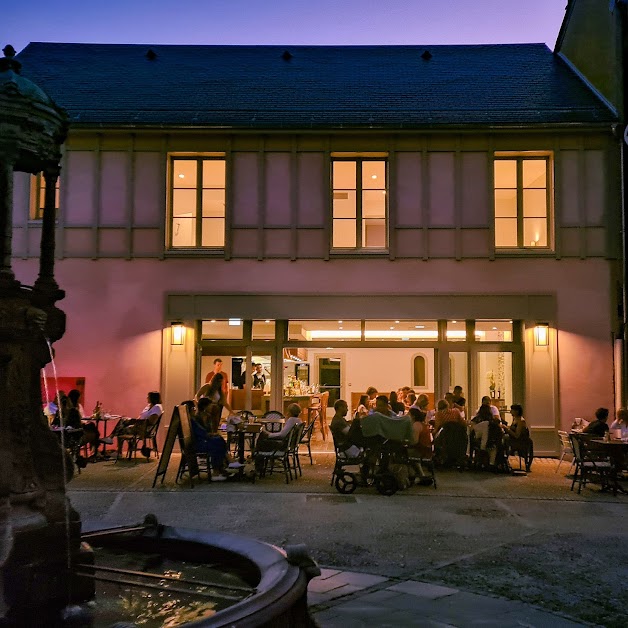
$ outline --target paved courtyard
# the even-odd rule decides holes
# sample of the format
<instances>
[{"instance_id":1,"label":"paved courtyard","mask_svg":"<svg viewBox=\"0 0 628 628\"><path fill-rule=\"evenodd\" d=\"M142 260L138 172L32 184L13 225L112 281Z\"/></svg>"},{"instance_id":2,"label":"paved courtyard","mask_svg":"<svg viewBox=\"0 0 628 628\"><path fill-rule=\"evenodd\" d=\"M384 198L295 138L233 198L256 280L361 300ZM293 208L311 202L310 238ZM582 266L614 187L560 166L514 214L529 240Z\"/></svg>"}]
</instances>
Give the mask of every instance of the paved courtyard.
<instances>
[{"instance_id":1,"label":"paved courtyard","mask_svg":"<svg viewBox=\"0 0 628 628\"><path fill-rule=\"evenodd\" d=\"M444 470L438 474L438 489L416 486L388 498L380 495L372 488L359 488L353 495L341 495L329 484L333 456L318 452L312 465L304 464L303 477L287 485L280 474L252 482L220 482L175 485L174 477L179 458L174 456L163 484L151 488L157 465L155 459L91 464L69 485L70 500L88 525L137 523L150 511L166 524L234 532L279 545L304 542L323 569L322 576L311 582L308 597L312 612L321 626L442 626L446 625L553 626L593 625L625 626L628 607L625 591L628 580L628 496L599 493L599 486L586 487L580 495L569 490L568 461L556 472L558 460L537 458L529 475L520 477Z\"/></svg>"}]
</instances>

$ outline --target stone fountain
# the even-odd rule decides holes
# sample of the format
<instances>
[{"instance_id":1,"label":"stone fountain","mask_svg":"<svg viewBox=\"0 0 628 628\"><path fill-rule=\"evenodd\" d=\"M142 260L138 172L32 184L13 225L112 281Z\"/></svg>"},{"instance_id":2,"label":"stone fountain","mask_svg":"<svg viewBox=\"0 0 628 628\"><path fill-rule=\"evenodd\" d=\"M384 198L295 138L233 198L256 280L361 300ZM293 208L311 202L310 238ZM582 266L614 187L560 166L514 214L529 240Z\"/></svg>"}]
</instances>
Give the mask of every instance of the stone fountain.
<instances>
[{"instance_id":1,"label":"stone fountain","mask_svg":"<svg viewBox=\"0 0 628 628\"><path fill-rule=\"evenodd\" d=\"M66 137L67 121L65 113L36 85L20 75L20 65L11 46L6 46L0 64L0 444L0 563L1 567L0 612L5 625L35 625L44 608L49 618L51 609L61 609L69 602L70 580L69 566L80 554L80 520L70 506L65 493L64 462L57 438L50 430L42 412L40 371L51 359L49 345L63 336L65 329L65 314L54 305L65 296L54 279L55 187L60 168L61 147ZM32 287L22 285L15 277L11 264L13 171L41 174L45 180L45 204L41 229L41 253L38 277Z\"/></svg>"},{"instance_id":2,"label":"stone fountain","mask_svg":"<svg viewBox=\"0 0 628 628\"><path fill-rule=\"evenodd\" d=\"M138 577L138 571L100 564L98 551L81 541L81 521L67 499L65 486L72 473L72 466L42 412L40 370L51 361L52 344L65 334L65 315L55 304L65 296L54 279L56 214L55 189L60 170L61 148L67 133L67 115L36 85L21 75L14 48L6 45L0 69L0 626L28 627L91 626L95 620L87 606L80 604L94 598L97 582L107 581L107 574L121 574L121 578ZM223 573L230 574L235 568L245 584L245 599L190 623L195 626L257 626L312 625L307 610L307 582L321 572L302 546L287 547L287 553L264 543L227 534L193 531L159 525L151 516L141 525L89 533L84 537L97 546L111 547L126 557L139 549L154 560L155 555L184 564L190 558L224 566ZM13 272L11 262L13 178L15 171L41 175L45 182L45 199L41 229L41 251L38 276L32 287L21 284ZM145 571L139 574L144 580L143 586L155 591L154 579L163 580L165 576ZM91 606L108 606L100 592ZM211 586L229 589L223 582Z\"/></svg>"}]
</instances>

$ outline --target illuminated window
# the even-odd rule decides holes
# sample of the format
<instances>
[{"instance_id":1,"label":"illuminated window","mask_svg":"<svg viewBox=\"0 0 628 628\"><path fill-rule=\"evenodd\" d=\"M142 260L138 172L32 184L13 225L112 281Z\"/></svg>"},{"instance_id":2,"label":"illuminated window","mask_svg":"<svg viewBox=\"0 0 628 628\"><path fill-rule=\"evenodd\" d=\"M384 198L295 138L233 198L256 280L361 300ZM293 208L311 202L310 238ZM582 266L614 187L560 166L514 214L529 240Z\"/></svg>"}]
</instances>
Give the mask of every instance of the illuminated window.
<instances>
[{"instance_id":1,"label":"illuminated window","mask_svg":"<svg viewBox=\"0 0 628 628\"><path fill-rule=\"evenodd\" d=\"M387 175L386 160L381 158L351 158L339 159L335 158L332 162L333 196L332 201L333 224L332 233L332 249L386 249L388 240L387 227Z\"/></svg>"},{"instance_id":2,"label":"illuminated window","mask_svg":"<svg viewBox=\"0 0 628 628\"><path fill-rule=\"evenodd\" d=\"M513 320L476 320L475 325L475 340L481 342L513 342Z\"/></svg>"},{"instance_id":3,"label":"illuminated window","mask_svg":"<svg viewBox=\"0 0 628 628\"><path fill-rule=\"evenodd\" d=\"M203 320L201 326L201 340L241 340L243 337L243 323L242 319L217 319Z\"/></svg>"},{"instance_id":4,"label":"illuminated window","mask_svg":"<svg viewBox=\"0 0 628 628\"><path fill-rule=\"evenodd\" d=\"M551 212L551 156L546 153L517 154L500 152L495 155L494 170L495 247L509 249L517 248L522 249L551 248L550 218Z\"/></svg>"},{"instance_id":5,"label":"illuminated window","mask_svg":"<svg viewBox=\"0 0 628 628\"><path fill-rule=\"evenodd\" d=\"M29 220L42 220L45 203L45 179L42 173L31 176L30 189L30 201ZM57 215L59 210L59 184L60 178L57 178L55 189L55 215Z\"/></svg>"},{"instance_id":6,"label":"illuminated window","mask_svg":"<svg viewBox=\"0 0 628 628\"><path fill-rule=\"evenodd\" d=\"M226 166L224 157L189 156L181 157L171 157L170 168L170 206L171 226L169 236L169 243L172 248L223 248L225 243L225 179Z\"/></svg>"}]
</instances>

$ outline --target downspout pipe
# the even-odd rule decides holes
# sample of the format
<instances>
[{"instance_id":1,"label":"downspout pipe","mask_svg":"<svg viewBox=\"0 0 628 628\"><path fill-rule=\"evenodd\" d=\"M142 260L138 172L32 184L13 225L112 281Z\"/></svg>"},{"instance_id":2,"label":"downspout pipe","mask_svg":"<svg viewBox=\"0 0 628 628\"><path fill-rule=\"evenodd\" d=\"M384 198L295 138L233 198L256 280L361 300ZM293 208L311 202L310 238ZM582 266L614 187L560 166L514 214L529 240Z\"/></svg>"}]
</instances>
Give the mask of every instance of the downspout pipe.
<instances>
[{"instance_id":1,"label":"downspout pipe","mask_svg":"<svg viewBox=\"0 0 628 628\"><path fill-rule=\"evenodd\" d=\"M621 53L622 71L621 75L622 87L622 100L620 110L620 116L621 128L626 130L620 156L621 180L622 241L622 336L623 342L621 396L620 407L626 407L628 396L628 236L627 232L628 226L628 127L628 122L626 114L626 109L628 105L628 2L624 0L616 0L616 7L619 13L619 22L621 42Z\"/></svg>"}]
</instances>

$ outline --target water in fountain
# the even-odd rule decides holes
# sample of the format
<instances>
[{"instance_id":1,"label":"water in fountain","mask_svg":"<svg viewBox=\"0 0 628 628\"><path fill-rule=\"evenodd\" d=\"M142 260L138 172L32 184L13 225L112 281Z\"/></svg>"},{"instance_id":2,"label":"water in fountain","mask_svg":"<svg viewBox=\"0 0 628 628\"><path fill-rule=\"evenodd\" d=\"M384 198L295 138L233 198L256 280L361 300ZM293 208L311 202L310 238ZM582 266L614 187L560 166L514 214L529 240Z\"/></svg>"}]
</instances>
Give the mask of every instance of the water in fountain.
<instances>
[{"instance_id":1,"label":"water in fountain","mask_svg":"<svg viewBox=\"0 0 628 628\"><path fill-rule=\"evenodd\" d=\"M49 391L45 367L41 369L41 377L44 385L45 399L45 403L47 407L50 401L49 396Z\"/></svg>"},{"instance_id":2,"label":"water in fountain","mask_svg":"<svg viewBox=\"0 0 628 628\"><path fill-rule=\"evenodd\" d=\"M46 337L46 342L49 350L51 361L51 366L55 383L56 395L59 407L58 410L60 421L60 430L62 454L63 484L67 495L67 489L68 478L67 471L67 459L65 441L65 417L61 407L59 396L58 383L58 378L54 356L54 352L50 340ZM65 506L66 541L67 545L66 552L68 569L71 569L71 539L70 526L71 522L70 517L70 504L68 499L65 499ZM71 599L71 577L68 580L69 591L68 589L69 596Z\"/></svg>"}]
</instances>

